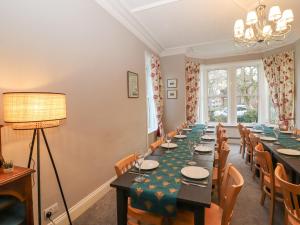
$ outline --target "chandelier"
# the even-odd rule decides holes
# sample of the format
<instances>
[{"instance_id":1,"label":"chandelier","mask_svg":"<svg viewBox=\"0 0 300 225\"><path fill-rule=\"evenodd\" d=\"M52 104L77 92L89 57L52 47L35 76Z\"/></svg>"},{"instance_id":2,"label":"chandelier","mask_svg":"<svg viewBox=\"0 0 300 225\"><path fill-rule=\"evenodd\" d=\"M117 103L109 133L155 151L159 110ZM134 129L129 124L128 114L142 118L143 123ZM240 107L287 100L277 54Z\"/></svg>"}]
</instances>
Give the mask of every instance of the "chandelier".
<instances>
[{"instance_id":1,"label":"chandelier","mask_svg":"<svg viewBox=\"0 0 300 225\"><path fill-rule=\"evenodd\" d=\"M234 39L236 43L240 45L253 46L259 43L264 43L268 45L272 41L281 41L285 39L287 34L291 31L291 24L294 20L293 11L290 9L284 10L282 14L279 6L272 6L269 11L268 17L267 18L266 7L260 0L256 9L247 13L247 17L245 22L241 19L236 20L234 26Z\"/></svg>"}]
</instances>

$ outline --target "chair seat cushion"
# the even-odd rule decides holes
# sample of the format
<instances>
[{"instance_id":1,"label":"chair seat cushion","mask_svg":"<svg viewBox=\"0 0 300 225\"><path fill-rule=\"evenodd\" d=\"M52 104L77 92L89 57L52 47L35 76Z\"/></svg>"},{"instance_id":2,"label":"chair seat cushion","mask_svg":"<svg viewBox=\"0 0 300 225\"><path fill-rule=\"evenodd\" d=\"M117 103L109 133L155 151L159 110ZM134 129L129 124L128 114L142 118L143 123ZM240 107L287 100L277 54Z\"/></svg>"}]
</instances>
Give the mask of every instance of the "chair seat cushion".
<instances>
[{"instance_id":1,"label":"chair seat cushion","mask_svg":"<svg viewBox=\"0 0 300 225\"><path fill-rule=\"evenodd\" d=\"M206 208L205 211L205 225L221 225L222 217L223 210L217 205L213 203L212 203L210 208ZM194 216L193 212L189 211L179 211L175 219L173 219L173 225L193 225L194 223Z\"/></svg>"}]
</instances>

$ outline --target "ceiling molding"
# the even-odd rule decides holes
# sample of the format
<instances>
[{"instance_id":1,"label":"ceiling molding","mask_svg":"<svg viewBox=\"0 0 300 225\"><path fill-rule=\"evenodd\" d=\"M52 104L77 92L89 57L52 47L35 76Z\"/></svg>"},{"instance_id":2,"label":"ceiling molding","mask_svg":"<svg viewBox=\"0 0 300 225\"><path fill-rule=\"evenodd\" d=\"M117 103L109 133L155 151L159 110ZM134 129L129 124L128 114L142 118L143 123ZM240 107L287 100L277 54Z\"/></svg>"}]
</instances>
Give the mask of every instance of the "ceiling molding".
<instances>
[{"instance_id":1,"label":"ceiling molding","mask_svg":"<svg viewBox=\"0 0 300 225\"><path fill-rule=\"evenodd\" d=\"M130 10L132 13L133 11L133 13L142 11L158 7L169 4L172 4L170 3L181 1L179 0L162 0L152 3L137 7Z\"/></svg>"},{"instance_id":2,"label":"ceiling molding","mask_svg":"<svg viewBox=\"0 0 300 225\"><path fill-rule=\"evenodd\" d=\"M140 40L150 48L154 53L159 54L164 50L161 45L157 42L145 28L145 27L138 22L135 17L132 16L128 10L124 8L121 4L116 1L98 0L94 0L112 16L117 20L131 32Z\"/></svg>"}]
</instances>

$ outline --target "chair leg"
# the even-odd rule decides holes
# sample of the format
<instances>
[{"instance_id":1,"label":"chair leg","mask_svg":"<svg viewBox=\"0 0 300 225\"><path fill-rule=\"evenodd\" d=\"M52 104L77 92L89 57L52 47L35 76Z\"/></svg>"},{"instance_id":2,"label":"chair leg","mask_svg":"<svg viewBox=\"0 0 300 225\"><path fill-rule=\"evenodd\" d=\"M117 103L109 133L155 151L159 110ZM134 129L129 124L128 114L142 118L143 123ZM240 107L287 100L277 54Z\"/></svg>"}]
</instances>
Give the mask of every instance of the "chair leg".
<instances>
[{"instance_id":1,"label":"chair leg","mask_svg":"<svg viewBox=\"0 0 300 225\"><path fill-rule=\"evenodd\" d=\"M253 175L252 173L252 178L255 179L257 169L254 165Z\"/></svg>"},{"instance_id":2,"label":"chair leg","mask_svg":"<svg viewBox=\"0 0 300 225\"><path fill-rule=\"evenodd\" d=\"M273 223L274 212L275 206L275 196L271 196L271 200L270 211L270 217L269 224L272 225Z\"/></svg>"},{"instance_id":3,"label":"chair leg","mask_svg":"<svg viewBox=\"0 0 300 225\"><path fill-rule=\"evenodd\" d=\"M264 190L262 190L260 203L263 207L264 206L265 198L266 198L266 194Z\"/></svg>"}]
</instances>

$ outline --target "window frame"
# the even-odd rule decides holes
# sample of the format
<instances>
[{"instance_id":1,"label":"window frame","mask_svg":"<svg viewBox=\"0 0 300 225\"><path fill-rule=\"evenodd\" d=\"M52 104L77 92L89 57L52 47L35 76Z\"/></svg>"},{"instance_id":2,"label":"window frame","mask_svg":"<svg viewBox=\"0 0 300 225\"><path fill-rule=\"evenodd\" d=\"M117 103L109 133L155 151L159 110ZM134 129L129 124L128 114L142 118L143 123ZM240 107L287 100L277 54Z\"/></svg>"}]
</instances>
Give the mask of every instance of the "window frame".
<instances>
[{"instance_id":1,"label":"window frame","mask_svg":"<svg viewBox=\"0 0 300 225\"><path fill-rule=\"evenodd\" d=\"M270 111L268 106L269 104L269 90L267 82L265 77L262 60L250 60L248 61L244 61L225 63L218 64L204 65L201 67L200 76L200 84L201 86L200 93L199 118L198 122L203 123L207 122L209 118L208 115L208 75L209 71L216 70L227 70L228 84L228 122L223 124L227 125L237 125L237 112L236 108L237 104L236 78L236 70L241 67L252 66L256 66L258 69L258 91L257 95L258 99L258 119L257 123L269 123L269 119ZM211 124L216 124L219 122L208 122ZM242 123L245 124L252 124L246 123Z\"/></svg>"}]
</instances>

